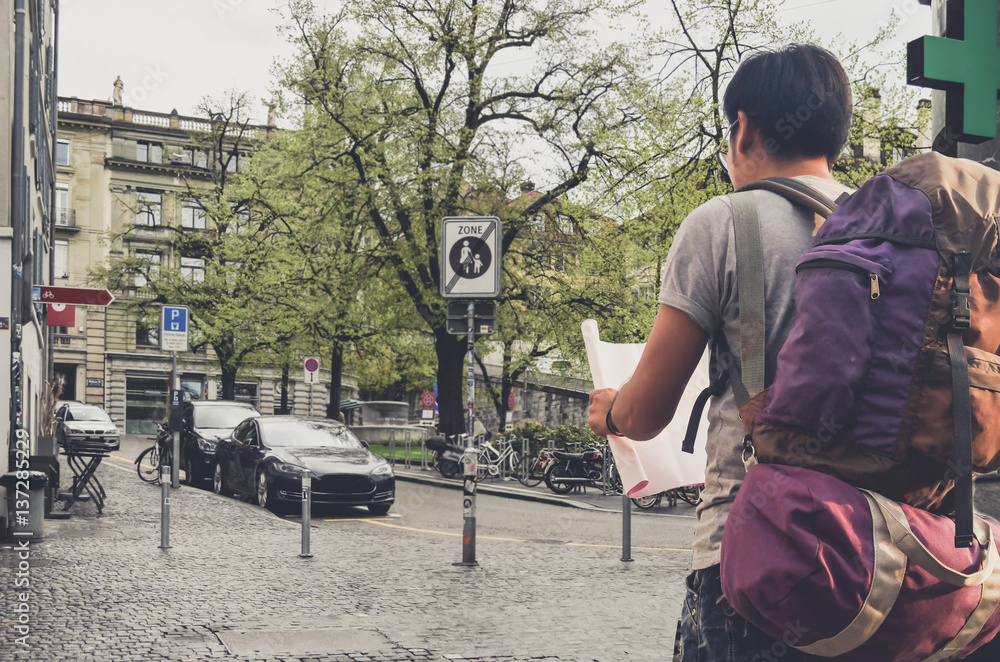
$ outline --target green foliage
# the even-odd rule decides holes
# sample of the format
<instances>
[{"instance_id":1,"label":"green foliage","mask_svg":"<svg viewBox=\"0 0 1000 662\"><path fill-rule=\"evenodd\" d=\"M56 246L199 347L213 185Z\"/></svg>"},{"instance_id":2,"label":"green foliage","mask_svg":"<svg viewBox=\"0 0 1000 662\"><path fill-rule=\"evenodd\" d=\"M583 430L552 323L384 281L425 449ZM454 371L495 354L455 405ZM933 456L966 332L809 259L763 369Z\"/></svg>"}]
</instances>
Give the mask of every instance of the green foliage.
<instances>
[{"instance_id":1,"label":"green foliage","mask_svg":"<svg viewBox=\"0 0 1000 662\"><path fill-rule=\"evenodd\" d=\"M580 449L602 443L602 439L592 432L588 426L570 426L562 425L555 427L548 427L538 422L526 421L515 425L508 435L517 450L521 450L523 442L527 441L529 446L529 454L534 455L544 448L551 448L574 452Z\"/></svg>"}]
</instances>

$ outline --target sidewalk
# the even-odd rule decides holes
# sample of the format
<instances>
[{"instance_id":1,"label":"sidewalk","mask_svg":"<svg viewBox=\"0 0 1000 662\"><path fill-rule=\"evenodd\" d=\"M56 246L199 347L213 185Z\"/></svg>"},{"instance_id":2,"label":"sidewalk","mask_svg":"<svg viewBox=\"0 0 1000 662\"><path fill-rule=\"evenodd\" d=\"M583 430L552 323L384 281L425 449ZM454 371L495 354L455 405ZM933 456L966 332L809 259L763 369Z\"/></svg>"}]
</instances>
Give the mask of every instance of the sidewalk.
<instances>
[{"instance_id":1,"label":"sidewalk","mask_svg":"<svg viewBox=\"0 0 1000 662\"><path fill-rule=\"evenodd\" d=\"M0 545L0 659L36 662L196 660L355 662L473 660L481 662L559 661L638 662L669 659L683 588L677 579L691 563L689 554L663 552L644 554L641 562L623 563L605 548L479 540L476 568L454 567L461 554L455 538L405 530L406 510L417 506L397 499L395 527L357 520L339 520L336 526L312 527L312 559L300 559L300 526L241 501L186 487L173 492L169 550L160 550L160 488L140 483L128 458L112 457L97 472L109 495L101 518L92 503L76 504L69 520L45 520L45 540L30 543L26 571L13 544ZM621 496L602 497L592 490L566 499L583 508L621 508ZM532 490L485 481L480 489L529 491L534 499L557 498L543 487ZM30 631L23 647L16 642L24 590ZM444 481L436 473L398 468L401 480ZM553 508L553 517L572 516L568 508Z\"/></svg>"}]
</instances>

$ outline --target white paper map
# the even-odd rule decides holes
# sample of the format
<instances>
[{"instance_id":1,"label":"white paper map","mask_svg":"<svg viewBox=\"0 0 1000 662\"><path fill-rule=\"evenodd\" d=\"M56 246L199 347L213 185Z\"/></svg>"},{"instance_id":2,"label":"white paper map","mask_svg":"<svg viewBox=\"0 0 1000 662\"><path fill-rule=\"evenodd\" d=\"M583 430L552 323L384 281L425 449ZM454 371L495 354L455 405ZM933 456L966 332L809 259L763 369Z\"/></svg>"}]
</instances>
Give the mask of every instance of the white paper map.
<instances>
[{"instance_id":1,"label":"white paper map","mask_svg":"<svg viewBox=\"0 0 1000 662\"><path fill-rule=\"evenodd\" d=\"M696 438L694 455L682 452L681 446L695 401L701 391L709 385L709 352L707 349L686 387L672 420L656 437L647 441L636 441L611 435L608 440L627 495L634 498L654 494L681 486L703 483L707 461L706 444L708 423L704 411ZM620 388L632 377L646 344L618 344L601 341L596 320L588 319L583 322L582 329L595 388Z\"/></svg>"}]
</instances>

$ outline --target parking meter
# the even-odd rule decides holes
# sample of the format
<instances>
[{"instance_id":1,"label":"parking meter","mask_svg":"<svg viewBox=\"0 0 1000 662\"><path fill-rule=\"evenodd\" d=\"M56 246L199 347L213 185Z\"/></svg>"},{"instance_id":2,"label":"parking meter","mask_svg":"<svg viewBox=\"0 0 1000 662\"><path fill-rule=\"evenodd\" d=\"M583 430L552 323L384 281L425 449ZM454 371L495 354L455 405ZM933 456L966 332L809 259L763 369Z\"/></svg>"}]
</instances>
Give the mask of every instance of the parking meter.
<instances>
[{"instance_id":1,"label":"parking meter","mask_svg":"<svg viewBox=\"0 0 1000 662\"><path fill-rule=\"evenodd\" d=\"M169 410L169 429L175 432L179 432L183 430L183 410L182 406L183 400L183 391L180 389L172 389Z\"/></svg>"}]
</instances>

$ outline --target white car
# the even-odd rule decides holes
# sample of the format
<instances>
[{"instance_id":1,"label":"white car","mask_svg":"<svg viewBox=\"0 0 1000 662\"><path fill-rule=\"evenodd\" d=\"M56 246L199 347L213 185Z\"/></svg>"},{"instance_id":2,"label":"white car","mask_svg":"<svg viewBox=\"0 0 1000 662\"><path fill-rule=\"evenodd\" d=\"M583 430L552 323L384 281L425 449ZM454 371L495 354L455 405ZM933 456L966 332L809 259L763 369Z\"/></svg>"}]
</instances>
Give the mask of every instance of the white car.
<instances>
[{"instance_id":1,"label":"white car","mask_svg":"<svg viewBox=\"0 0 1000 662\"><path fill-rule=\"evenodd\" d=\"M107 413L98 406L72 402L67 402L56 411L56 440L68 452L108 452L118 450L120 446L120 432Z\"/></svg>"}]
</instances>

